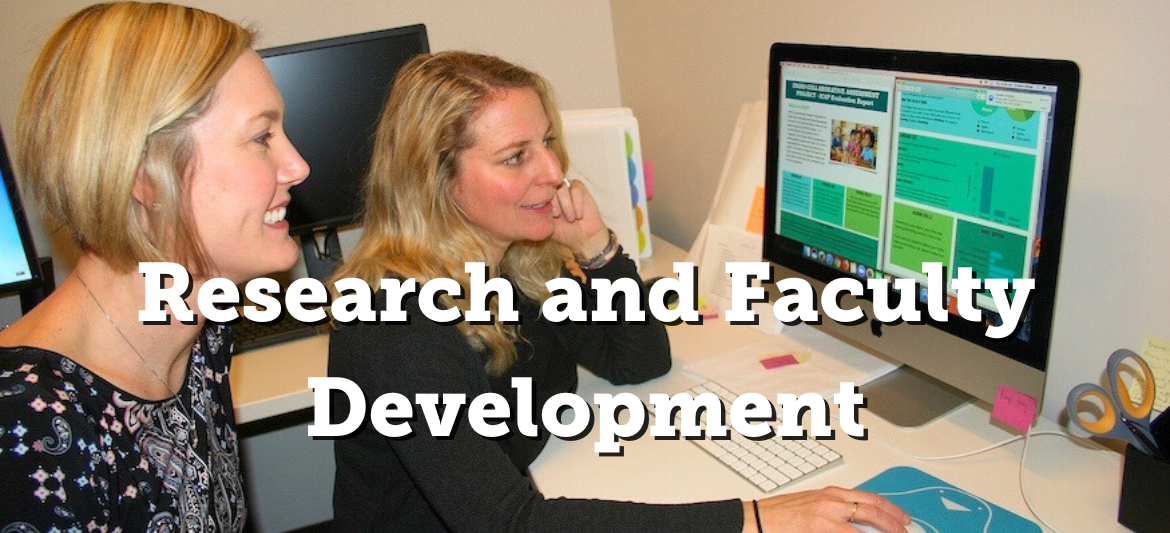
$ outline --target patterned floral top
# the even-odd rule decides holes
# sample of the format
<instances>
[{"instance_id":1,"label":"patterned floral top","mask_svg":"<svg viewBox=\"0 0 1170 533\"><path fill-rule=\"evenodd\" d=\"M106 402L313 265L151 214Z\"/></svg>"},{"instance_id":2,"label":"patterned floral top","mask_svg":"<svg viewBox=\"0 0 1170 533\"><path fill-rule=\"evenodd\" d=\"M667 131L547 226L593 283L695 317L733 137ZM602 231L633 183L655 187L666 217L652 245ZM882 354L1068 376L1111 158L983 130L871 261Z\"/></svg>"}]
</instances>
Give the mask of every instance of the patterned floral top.
<instances>
[{"instance_id":1,"label":"patterned floral top","mask_svg":"<svg viewBox=\"0 0 1170 533\"><path fill-rule=\"evenodd\" d=\"M244 528L245 506L228 376L230 357L230 328L212 324L204 329L192 350L185 387L174 397L163 401L147 401L119 389L62 354L30 347L0 348L0 533L92 531L115 532L238 532Z\"/></svg>"}]
</instances>

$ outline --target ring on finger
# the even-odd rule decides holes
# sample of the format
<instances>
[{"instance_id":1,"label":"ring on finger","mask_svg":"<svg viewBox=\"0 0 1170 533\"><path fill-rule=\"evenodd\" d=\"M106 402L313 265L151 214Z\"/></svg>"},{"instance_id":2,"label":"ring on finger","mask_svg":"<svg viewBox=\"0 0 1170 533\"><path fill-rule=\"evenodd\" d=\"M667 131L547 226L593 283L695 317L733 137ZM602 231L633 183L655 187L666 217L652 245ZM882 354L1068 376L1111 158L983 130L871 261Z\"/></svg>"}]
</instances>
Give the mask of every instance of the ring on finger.
<instances>
[{"instance_id":1,"label":"ring on finger","mask_svg":"<svg viewBox=\"0 0 1170 533\"><path fill-rule=\"evenodd\" d=\"M852 510L851 511L849 517L847 521L849 523L854 523L854 519L859 506L859 502L853 502Z\"/></svg>"}]
</instances>

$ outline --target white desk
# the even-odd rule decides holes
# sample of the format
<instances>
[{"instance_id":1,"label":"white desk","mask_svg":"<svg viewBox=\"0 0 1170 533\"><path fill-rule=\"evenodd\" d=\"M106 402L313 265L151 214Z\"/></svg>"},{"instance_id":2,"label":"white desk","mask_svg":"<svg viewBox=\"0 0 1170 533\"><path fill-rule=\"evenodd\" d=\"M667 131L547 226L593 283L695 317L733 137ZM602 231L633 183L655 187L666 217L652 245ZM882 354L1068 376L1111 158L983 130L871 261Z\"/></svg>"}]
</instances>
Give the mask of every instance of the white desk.
<instances>
[{"instance_id":1,"label":"white desk","mask_svg":"<svg viewBox=\"0 0 1170 533\"><path fill-rule=\"evenodd\" d=\"M233 358L230 376L237 425L313 407L312 391L308 388L307 377L326 377L328 342L328 335L317 335L238 354Z\"/></svg>"},{"instance_id":2,"label":"white desk","mask_svg":"<svg viewBox=\"0 0 1170 533\"><path fill-rule=\"evenodd\" d=\"M975 450L1011 437L1009 433L991 424L987 406L968 405L919 430L901 430L862 410L859 421L869 429L869 441L853 440L833 422L837 437L830 444L844 456L843 464L783 489L795 491L830 485L853 487L894 465L913 466L1038 523L1025 506L1019 487L1022 441L969 458L942 462L917 461L899 450L918 456L937 457ZM599 436L595 423L593 433L573 442L553 439L532 468L533 476L546 496L566 496L668 503L731 498L755 499L764 495L688 441L655 440L648 435L634 441L623 441L623 457L599 457L592 449ZM1029 447L1024 481L1033 506L1047 521L1063 532L1129 532L1116 521L1121 473L1119 455L1054 436L1034 436ZM238 423L251 422L312 406L312 393L307 387L308 376L325 376L327 337L319 336L242 354L234 359L231 377ZM680 369L685 363L764 339L764 334L749 326L733 326L716 319L703 325L683 325L668 328L676 362L670 374L642 385L615 387L582 370L578 394L590 402L595 392L632 392L646 401L651 392L673 393L687 389L695 382ZM669 274L672 262L685 259L685 252L656 237L654 258L643 262L643 276ZM1041 419L1037 430L1058 429L1055 423Z\"/></svg>"}]
</instances>

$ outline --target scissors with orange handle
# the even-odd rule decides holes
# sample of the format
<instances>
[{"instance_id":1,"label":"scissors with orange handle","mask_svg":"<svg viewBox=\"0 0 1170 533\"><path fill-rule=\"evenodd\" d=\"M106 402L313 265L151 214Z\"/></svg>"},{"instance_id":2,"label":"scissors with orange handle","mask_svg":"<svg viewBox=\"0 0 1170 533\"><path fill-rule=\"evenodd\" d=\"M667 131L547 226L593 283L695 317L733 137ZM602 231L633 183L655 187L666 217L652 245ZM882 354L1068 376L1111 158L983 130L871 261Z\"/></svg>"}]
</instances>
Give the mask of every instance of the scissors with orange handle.
<instances>
[{"instance_id":1,"label":"scissors with orange handle","mask_svg":"<svg viewBox=\"0 0 1170 533\"><path fill-rule=\"evenodd\" d=\"M1067 407L1071 421L1082 429L1097 436L1122 439L1130 443L1139 450L1154 458L1163 458L1163 454L1156 443L1150 428L1150 416L1155 398L1155 385L1152 371L1145 360L1131 350L1119 349L1112 354L1107 363L1106 374L1108 390L1091 383L1080 384L1069 392ZM1140 397L1135 399L1130 392L1130 384L1123 378L1126 373L1132 373L1140 385ZM1090 407L1096 407L1101 416L1094 417L1094 410Z\"/></svg>"}]
</instances>

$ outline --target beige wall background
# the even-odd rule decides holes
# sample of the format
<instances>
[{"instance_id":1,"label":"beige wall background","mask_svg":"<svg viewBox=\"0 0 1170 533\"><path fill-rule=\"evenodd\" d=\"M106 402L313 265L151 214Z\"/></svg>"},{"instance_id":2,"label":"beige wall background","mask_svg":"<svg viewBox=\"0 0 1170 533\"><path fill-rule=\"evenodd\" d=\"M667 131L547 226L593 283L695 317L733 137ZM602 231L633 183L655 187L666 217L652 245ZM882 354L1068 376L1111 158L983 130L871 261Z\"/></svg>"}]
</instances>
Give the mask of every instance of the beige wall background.
<instances>
[{"instance_id":1,"label":"beige wall background","mask_svg":"<svg viewBox=\"0 0 1170 533\"><path fill-rule=\"evenodd\" d=\"M739 106L762 97L770 43L784 41L1060 58L1078 61L1083 75L1053 350L1044 415L1057 418L1065 395L1076 382L1098 379L1106 355L1119 346L1139 349L1146 332L1170 338L1170 239L1163 207L1170 197L1170 153L1163 130L1170 124L1166 90L1170 85L1170 2L1105 2L1098 0L987 0L977 3L946 0L516 0L477 1L471 0L189 0L190 4L259 26L264 47L425 22L433 50L460 48L494 53L539 71L551 80L564 108L627 106L639 116L644 154L655 165L657 194L649 207L653 231L679 246L690 247L716 186ZM270 459L266 484L283 496L266 495L264 476L253 475L254 505L262 531L309 524L329 517L328 448L295 439L304 428L254 437L251 446ZM11 132L19 93L38 48L59 20L90 2L85 0L4 0L0 7L0 125ZM33 215L38 251L58 257L59 274L67 272L71 252L67 243L51 239ZM288 481L286 464L322 465L327 471ZM0 325L14 319L12 297L0 300ZM298 486L303 499L285 494L287 486ZM308 479L322 483L316 487L299 485Z\"/></svg>"},{"instance_id":2,"label":"beige wall background","mask_svg":"<svg viewBox=\"0 0 1170 533\"><path fill-rule=\"evenodd\" d=\"M965 2L946 0L721 0L611 0L623 104L638 115L644 156L655 164L656 195L650 207L652 231L674 243L688 248L698 231L715 190L739 107L762 97L770 43L780 41L1070 59L1080 64L1082 80L1051 361L1043 412L1049 419L1059 417L1067 393L1076 383L1098 379L1109 353L1123 346L1140 351L1146 333L1170 338L1170 233L1165 204L1170 200L1170 166L1162 150L1170 117L1167 90L1170 85L1170 3L1032 0Z\"/></svg>"}]
</instances>

